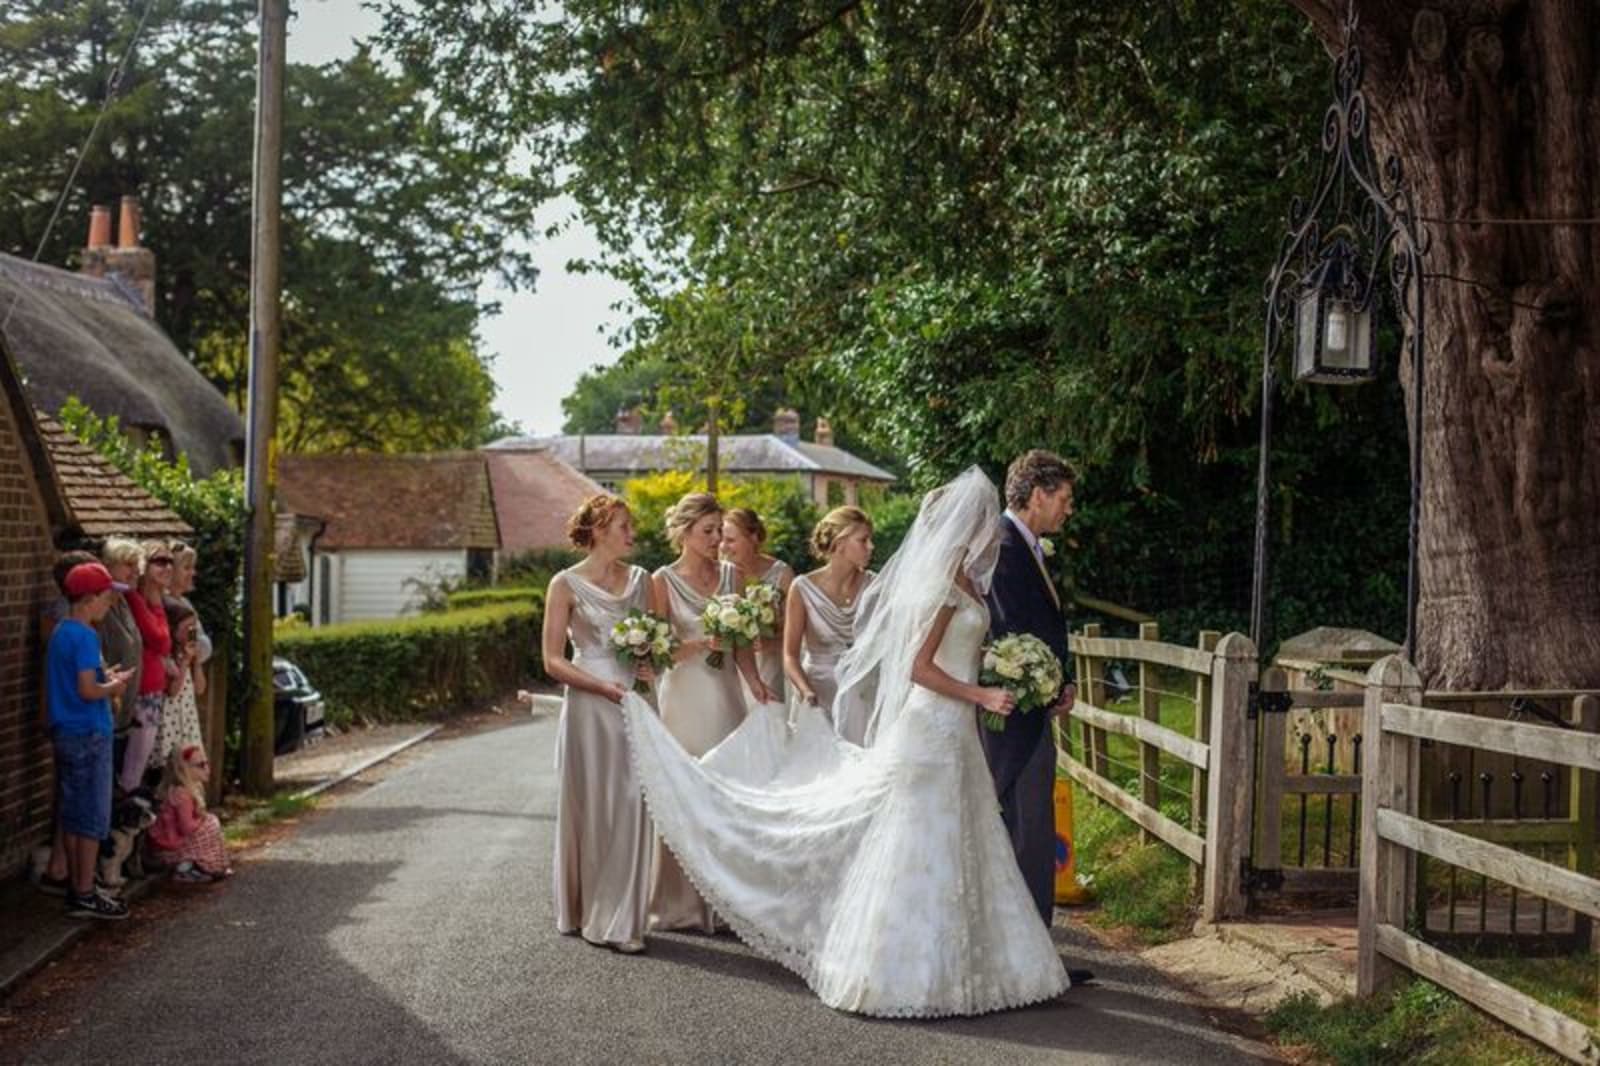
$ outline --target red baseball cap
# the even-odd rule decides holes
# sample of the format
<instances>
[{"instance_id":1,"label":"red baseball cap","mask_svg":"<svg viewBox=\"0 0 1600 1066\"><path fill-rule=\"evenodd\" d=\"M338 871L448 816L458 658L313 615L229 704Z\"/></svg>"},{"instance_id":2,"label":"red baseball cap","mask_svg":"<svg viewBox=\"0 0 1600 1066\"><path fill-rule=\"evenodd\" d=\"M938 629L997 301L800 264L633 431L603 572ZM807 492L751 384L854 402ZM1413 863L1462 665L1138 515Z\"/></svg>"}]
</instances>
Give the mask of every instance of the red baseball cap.
<instances>
[{"instance_id":1,"label":"red baseball cap","mask_svg":"<svg viewBox=\"0 0 1600 1066\"><path fill-rule=\"evenodd\" d=\"M68 598L75 600L104 592L108 590L126 591L129 586L114 580L106 567L97 562L87 562L74 567L69 571L63 583L64 590Z\"/></svg>"}]
</instances>

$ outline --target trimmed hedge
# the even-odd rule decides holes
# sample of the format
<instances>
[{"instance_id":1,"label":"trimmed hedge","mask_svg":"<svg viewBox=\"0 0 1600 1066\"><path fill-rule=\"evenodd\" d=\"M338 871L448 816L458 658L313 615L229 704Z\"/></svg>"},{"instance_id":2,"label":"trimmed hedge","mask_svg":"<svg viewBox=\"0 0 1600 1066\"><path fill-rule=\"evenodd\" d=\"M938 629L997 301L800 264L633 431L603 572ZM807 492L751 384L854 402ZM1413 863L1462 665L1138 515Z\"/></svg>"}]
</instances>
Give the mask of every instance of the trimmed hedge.
<instances>
[{"instance_id":1,"label":"trimmed hedge","mask_svg":"<svg viewBox=\"0 0 1600 1066\"><path fill-rule=\"evenodd\" d=\"M448 610L452 612L486 606L512 604L532 604L542 608L545 589L528 586L514 586L465 589L452 592L447 597Z\"/></svg>"},{"instance_id":2,"label":"trimmed hedge","mask_svg":"<svg viewBox=\"0 0 1600 1066\"><path fill-rule=\"evenodd\" d=\"M391 721L433 716L461 710L513 688L543 672L539 649L542 603L522 601L387 621L360 622L284 632L276 637L276 653L298 665L325 698L331 722L342 726L357 717L370 721Z\"/></svg>"}]
</instances>

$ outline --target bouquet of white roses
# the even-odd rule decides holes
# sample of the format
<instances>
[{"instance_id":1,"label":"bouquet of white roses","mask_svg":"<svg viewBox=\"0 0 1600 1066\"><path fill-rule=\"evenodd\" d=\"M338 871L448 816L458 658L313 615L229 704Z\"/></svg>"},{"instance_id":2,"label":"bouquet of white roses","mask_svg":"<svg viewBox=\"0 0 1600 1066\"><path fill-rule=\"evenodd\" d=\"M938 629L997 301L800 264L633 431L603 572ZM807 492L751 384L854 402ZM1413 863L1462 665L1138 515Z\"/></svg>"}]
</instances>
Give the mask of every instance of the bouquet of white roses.
<instances>
[{"instance_id":1,"label":"bouquet of white roses","mask_svg":"<svg viewBox=\"0 0 1600 1066\"><path fill-rule=\"evenodd\" d=\"M1013 634L1001 638L984 648L980 681L985 686L1005 688L1016 699L1016 712L1026 713L1051 704L1063 686L1062 666L1049 647L1038 638L1028 634ZM1005 716L985 710L981 716L983 725L991 731L999 732L1005 728Z\"/></svg>"},{"instance_id":2,"label":"bouquet of white roses","mask_svg":"<svg viewBox=\"0 0 1600 1066\"><path fill-rule=\"evenodd\" d=\"M673 634L668 620L636 608L616 623L611 634L611 641L618 659L633 668L646 661L657 671L663 671L672 665L674 654L680 643ZM634 681L634 690L642 694L650 692L650 684L640 677Z\"/></svg>"},{"instance_id":3,"label":"bouquet of white roses","mask_svg":"<svg viewBox=\"0 0 1600 1066\"><path fill-rule=\"evenodd\" d=\"M783 594L780 588L774 584L763 582L756 582L747 586L742 595L746 600L755 605L761 628L761 639L770 638L776 635L778 622L782 608Z\"/></svg>"},{"instance_id":4,"label":"bouquet of white roses","mask_svg":"<svg viewBox=\"0 0 1600 1066\"><path fill-rule=\"evenodd\" d=\"M707 637L721 640L725 645L733 648L748 647L762 636L761 608L755 602L743 595L730 593L712 597L702 614L701 620ZM724 651L718 650L707 654L706 664L714 669L721 668L725 660Z\"/></svg>"}]
</instances>

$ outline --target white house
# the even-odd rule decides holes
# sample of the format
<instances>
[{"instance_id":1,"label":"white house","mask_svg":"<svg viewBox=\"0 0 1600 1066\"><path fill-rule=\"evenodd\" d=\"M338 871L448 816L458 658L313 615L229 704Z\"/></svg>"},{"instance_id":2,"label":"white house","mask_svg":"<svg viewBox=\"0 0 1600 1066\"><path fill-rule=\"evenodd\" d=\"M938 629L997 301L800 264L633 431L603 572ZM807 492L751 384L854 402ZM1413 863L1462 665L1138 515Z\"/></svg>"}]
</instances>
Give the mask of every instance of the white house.
<instances>
[{"instance_id":1,"label":"white house","mask_svg":"<svg viewBox=\"0 0 1600 1066\"><path fill-rule=\"evenodd\" d=\"M279 552L302 552L304 578L280 587L279 613L306 609L313 625L398 617L418 610L424 590L445 580L491 576L500 539L487 463L477 451L410 455L358 454L284 456L278 465Z\"/></svg>"}]
</instances>

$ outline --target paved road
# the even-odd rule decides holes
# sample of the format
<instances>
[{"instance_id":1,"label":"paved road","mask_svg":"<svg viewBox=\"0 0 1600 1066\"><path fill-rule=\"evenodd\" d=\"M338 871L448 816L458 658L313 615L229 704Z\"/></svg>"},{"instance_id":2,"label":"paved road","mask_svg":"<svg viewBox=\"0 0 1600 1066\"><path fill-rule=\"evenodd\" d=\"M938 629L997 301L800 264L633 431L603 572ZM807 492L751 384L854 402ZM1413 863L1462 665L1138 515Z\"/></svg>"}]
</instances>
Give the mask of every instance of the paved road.
<instances>
[{"instance_id":1,"label":"paved road","mask_svg":"<svg viewBox=\"0 0 1600 1066\"><path fill-rule=\"evenodd\" d=\"M364 793L345 798L244 867L234 883L151 930L151 947L121 959L78 1006L70 1031L31 1052L27 1062L120 1064L209 1062L290 1064L691 1063L962 1063L1110 1062L1177 1063L1257 1061L1261 1048L1213 1030L1204 1013L1141 964L1099 951L1079 930L1056 930L1064 954L1099 971L1104 986L1074 990L1057 1003L986 1018L924 1022L868 1020L833 1012L814 999L797 979L727 937L655 937L648 956L627 958L554 934L549 887L555 789L550 762L555 723L547 718L438 744Z\"/></svg>"}]
</instances>

